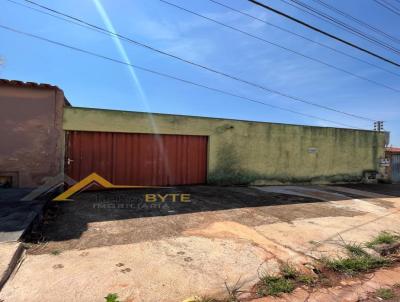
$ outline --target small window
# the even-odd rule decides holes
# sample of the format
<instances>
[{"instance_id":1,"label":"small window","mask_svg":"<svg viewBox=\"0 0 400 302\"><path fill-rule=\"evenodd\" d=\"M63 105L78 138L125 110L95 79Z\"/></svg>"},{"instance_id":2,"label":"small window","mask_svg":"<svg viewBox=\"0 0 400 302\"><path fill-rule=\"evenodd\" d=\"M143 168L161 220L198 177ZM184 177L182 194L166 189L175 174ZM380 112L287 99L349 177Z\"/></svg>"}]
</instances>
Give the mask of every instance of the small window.
<instances>
[{"instance_id":1,"label":"small window","mask_svg":"<svg viewBox=\"0 0 400 302\"><path fill-rule=\"evenodd\" d=\"M5 176L6 175L0 175L0 188L9 188L13 187L13 177L9 175Z\"/></svg>"},{"instance_id":2,"label":"small window","mask_svg":"<svg viewBox=\"0 0 400 302\"><path fill-rule=\"evenodd\" d=\"M15 188L19 186L18 177L18 172L4 171L0 171L0 188Z\"/></svg>"}]
</instances>

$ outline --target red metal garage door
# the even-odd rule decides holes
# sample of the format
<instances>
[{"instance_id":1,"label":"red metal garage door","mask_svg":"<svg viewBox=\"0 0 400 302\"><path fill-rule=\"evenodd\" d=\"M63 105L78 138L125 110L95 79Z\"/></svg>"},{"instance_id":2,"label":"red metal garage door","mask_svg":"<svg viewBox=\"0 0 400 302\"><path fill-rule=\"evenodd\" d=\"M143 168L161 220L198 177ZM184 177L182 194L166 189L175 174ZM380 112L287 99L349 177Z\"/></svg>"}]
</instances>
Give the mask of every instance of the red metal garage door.
<instances>
[{"instance_id":1,"label":"red metal garage door","mask_svg":"<svg viewBox=\"0 0 400 302\"><path fill-rule=\"evenodd\" d=\"M207 144L208 138L204 136L167 135L99 132L71 131L68 136L68 149L67 170L69 176L76 180L80 180L94 172L116 185L152 185L156 186L194 184L201 184L206 182L207 164Z\"/></svg>"}]
</instances>

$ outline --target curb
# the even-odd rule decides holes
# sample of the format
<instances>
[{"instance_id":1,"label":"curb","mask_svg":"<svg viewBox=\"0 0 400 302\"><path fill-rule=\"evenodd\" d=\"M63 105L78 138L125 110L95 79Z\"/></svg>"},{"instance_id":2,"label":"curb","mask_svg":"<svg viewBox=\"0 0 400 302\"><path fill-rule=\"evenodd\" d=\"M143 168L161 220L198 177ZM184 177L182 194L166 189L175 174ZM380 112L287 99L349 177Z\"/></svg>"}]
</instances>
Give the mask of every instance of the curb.
<instances>
[{"instance_id":1,"label":"curb","mask_svg":"<svg viewBox=\"0 0 400 302\"><path fill-rule=\"evenodd\" d=\"M25 251L24 247L23 247L22 243L18 243L18 245L11 259L8 264L7 268L4 272L0 277L0 291L8 280L20 262Z\"/></svg>"}]
</instances>

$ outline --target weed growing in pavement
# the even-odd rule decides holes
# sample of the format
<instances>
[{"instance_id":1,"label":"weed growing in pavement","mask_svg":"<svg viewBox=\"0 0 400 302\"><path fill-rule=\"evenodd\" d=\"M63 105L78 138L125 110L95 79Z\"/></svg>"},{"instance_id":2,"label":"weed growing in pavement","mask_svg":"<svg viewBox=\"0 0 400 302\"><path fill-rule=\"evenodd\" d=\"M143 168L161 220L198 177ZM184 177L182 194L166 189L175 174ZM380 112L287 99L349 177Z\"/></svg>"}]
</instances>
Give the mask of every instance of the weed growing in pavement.
<instances>
[{"instance_id":1,"label":"weed growing in pavement","mask_svg":"<svg viewBox=\"0 0 400 302\"><path fill-rule=\"evenodd\" d=\"M104 297L106 301L107 302L121 302L118 299L118 295L115 293L110 293L105 297Z\"/></svg>"},{"instance_id":2,"label":"weed growing in pavement","mask_svg":"<svg viewBox=\"0 0 400 302\"><path fill-rule=\"evenodd\" d=\"M305 285L309 286L313 286L317 281L318 280L314 277L310 275L300 275L297 277L297 281Z\"/></svg>"},{"instance_id":3,"label":"weed growing in pavement","mask_svg":"<svg viewBox=\"0 0 400 302\"><path fill-rule=\"evenodd\" d=\"M299 274L297 270L292 264L288 263L282 265L280 270L282 275L285 279L296 279L296 276L297 278Z\"/></svg>"},{"instance_id":4,"label":"weed growing in pavement","mask_svg":"<svg viewBox=\"0 0 400 302\"><path fill-rule=\"evenodd\" d=\"M51 254L54 255L60 255L61 253L62 252L58 250L55 250L51 251Z\"/></svg>"},{"instance_id":5,"label":"weed growing in pavement","mask_svg":"<svg viewBox=\"0 0 400 302\"><path fill-rule=\"evenodd\" d=\"M239 284L240 280L240 278L239 278L235 285L231 287L225 282L225 286L228 293L228 298L224 301L227 302L239 302L239 298L238 297L240 293L241 293Z\"/></svg>"},{"instance_id":6,"label":"weed growing in pavement","mask_svg":"<svg viewBox=\"0 0 400 302\"><path fill-rule=\"evenodd\" d=\"M228 294L227 298L221 300L210 297L205 296L199 297L195 297L184 301L186 302L240 302L239 297L238 297L241 292L240 290L240 286L238 285L240 281L240 278L236 283L236 284L231 287L225 281L225 286Z\"/></svg>"},{"instance_id":7,"label":"weed growing in pavement","mask_svg":"<svg viewBox=\"0 0 400 302\"><path fill-rule=\"evenodd\" d=\"M279 276L274 276L266 274L261 275L257 290L257 294L260 296L278 296L284 293L289 293L293 291L297 286L304 285L311 286L316 283L316 279L314 276L302 274L295 268L295 266L289 263L281 265Z\"/></svg>"},{"instance_id":8,"label":"weed growing in pavement","mask_svg":"<svg viewBox=\"0 0 400 302\"><path fill-rule=\"evenodd\" d=\"M370 271L371 270L387 266L391 264L392 260L388 258L380 256L371 255L362 247L365 246L372 248L376 245L384 243L394 243L400 238L396 235L386 232L381 232L371 241L365 244L353 243L346 242L342 239L342 246L346 251L349 257L340 257L335 259L325 258L320 260L327 268L339 273L342 273L351 276Z\"/></svg>"},{"instance_id":9,"label":"weed growing in pavement","mask_svg":"<svg viewBox=\"0 0 400 302\"><path fill-rule=\"evenodd\" d=\"M347 258L327 259L327 258L322 260L323 264L328 268L334 271L348 275L353 276L363 272L367 272L371 270L387 266L392 262L390 260L382 257L377 257L366 255L363 256L352 256Z\"/></svg>"},{"instance_id":10,"label":"weed growing in pavement","mask_svg":"<svg viewBox=\"0 0 400 302\"><path fill-rule=\"evenodd\" d=\"M393 299L395 296L395 294L392 289L388 288L380 288L375 292L375 296L378 298L385 300Z\"/></svg>"},{"instance_id":11,"label":"weed growing in pavement","mask_svg":"<svg viewBox=\"0 0 400 302\"><path fill-rule=\"evenodd\" d=\"M331 287L342 279L342 275L353 276L357 275L361 273L366 273L379 268L386 267L398 261L396 257L393 257L394 253L380 253L381 256L377 256L378 247L375 248L375 253L363 247L374 247L381 244L391 244L400 242L400 236L389 232L381 232L371 241L367 243L356 243L346 242L341 238L342 242L341 245L348 255L335 258L324 258L319 261L322 266L316 267L311 270L317 275L306 275L297 270L295 266L289 263L281 265L280 270L280 274L276 275L258 272L260 281L256 284L254 294L261 296L280 296L281 294L294 292L295 288L302 286L313 287ZM227 287L228 295L228 299L222 300L211 298L201 298L189 302L239 302L238 293L241 293L236 286L231 289ZM383 300L391 299L397 296L395 291L400 287L400 283L396 283L392 289L383 288L376 291L375 296Z\"/></svg>"},{"instance_id":12,"label":"weed growing in pavement","mask_svg":"<svg viewBox=\"0 0 400 302\"><path fill-rule=\"evenodd\" d=\"M368 253L363 249L362 244L352 243L344 243L344 245L343 246L350 255L350 256L359 257L364 256L368 256Z\"/></svg>"},{"instance_id":13,"label":"weed growing in pavement","mask_svg":"<svg viewBox=\"0 0 400 302\"><path fill-rule=\"evenodd\" d=\"M266 275L261 278L260 282L260 286L257 291L258 295L263 296L278 296L282 294L283 293L288 293L292 292L295 288L295 283L291 280L283 278L285 277L275 276Z\"/></svg>"},{"instance_id":14,"label":"weed growing in pavement","mask_svg":"<svg viewBox=\"0 0 400 302\"><path fill-rule=\"evenodd\" d=\"M376 245L383 244L391 244L395 243L400 240L400 236L387 231L382 231L371 241L366 244L366 246L370 248L374 248Z\"/></svg>"}]
</instances>

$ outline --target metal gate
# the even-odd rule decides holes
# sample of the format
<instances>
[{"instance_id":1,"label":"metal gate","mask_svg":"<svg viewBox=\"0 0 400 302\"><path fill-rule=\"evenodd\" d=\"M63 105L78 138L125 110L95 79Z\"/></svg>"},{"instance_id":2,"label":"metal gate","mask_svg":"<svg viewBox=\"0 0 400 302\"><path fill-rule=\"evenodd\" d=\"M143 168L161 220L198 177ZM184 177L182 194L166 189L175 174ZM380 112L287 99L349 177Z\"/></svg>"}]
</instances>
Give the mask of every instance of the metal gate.
<instances>
[{"instance_id":1,"label":"metal gate","mask_svg":"<svg viewBox=\"0 0 400 302\"><path fill-rule=\"evenodd\" d=\"M162 186L169 185L202 184L206 182L207 166L207 146L208 138L204 136L172 135L164 135L125 133L70 131L68 137L68 143L67 172L69 176L78 181L94 172L116 185L143 185Z\"/></svg>"},{"instance_id":2,"label":"metal gate","mask_svg":"<svg viewBox=\"0 0 400 302\"><path fill-rule=\"evenodd\" d=\"M400 182L400 154L393 154L391 157L391 168L392 174L391 176L392 182Z\"/></svg>"}]
</instances>

